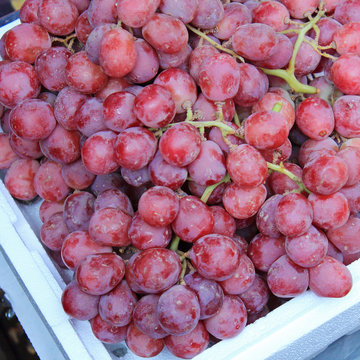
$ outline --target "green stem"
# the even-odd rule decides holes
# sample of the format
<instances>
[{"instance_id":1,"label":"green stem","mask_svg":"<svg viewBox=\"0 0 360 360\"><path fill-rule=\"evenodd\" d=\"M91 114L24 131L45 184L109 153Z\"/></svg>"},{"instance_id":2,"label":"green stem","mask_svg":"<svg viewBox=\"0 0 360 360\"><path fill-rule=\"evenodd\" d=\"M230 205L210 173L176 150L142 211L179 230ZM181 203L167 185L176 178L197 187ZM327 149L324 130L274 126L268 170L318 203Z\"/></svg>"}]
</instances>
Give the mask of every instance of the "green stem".
<instances>
[{"instance_id":1,"label":"green stem","mask_svg":"<svg viewBox=\"0 0 360 360\"><path fill-rule=\"evenodd\" d=\"M296 183L301 191L304 191L310 194L311 192L307 189L302 181L302 179L295 175L284 167L281 163L281 165L277 165L269 162L267 162L267 167L272 170L283 174L287 176Z\"/></svg>"},{"instance_id":2,"label":"green stem","mask_svg":"<svg viewBox=\"0 0 360 360\"><path fill-rule=\"evenodd\" d=\"M182 285L186 285L185 280L184 282L184 277L186 272L187 266L187 261L186 259L184 260L183 261L181 266L182 268L179 279L179 284Z\"/></svg>"},{"instance_id":3,"label":"green stem","mask_svg":"<svg viewBox=\"0 0 360 360\"><path fill-rule=\"evenodd\" d=\"M179 245L180 239L178 236L175 236L173 240L172 240L170 245L170 249L174 251L177 251Z\"/></svg>"},{"instance_id":4,"label":"green stem","mask_svg":"<svg viewBox=\"0 0 360 360\"><path fill-rule=\"evenodd\" d=\"M219 50L227 53L240 60L240 61L244 63L245 62L243 58L235 52L232 50L226 48L217 43L201 31L188 24L186 24L186 27L193 32L207 41L212 45Z\"/></svg>"},{"instance_id":5,"label":"green stem","mask_svg":"<svg viewBox=\"0 0 360 360\"><path fill-rule=\"evenodd\" d=\"M294 45L293 54L291 58L287 70L279 69L267 69L261 68L266 74L271 75L277 76L285 80L293 90L299 93L307 93L312 94L319 93L319 90L312 86L301 84L296 78L294 74L296 57L299 51L301 45L305 38L307 32L313 28L318 21L325 13L322 9L319 9L317 15L304 25L301 29L295 31L298 35L297 39Z\"/></svg>"},{"instance_id":6,"label":"green stem","mask_svg":"<svg viewBox=\"0 0 360 360\"><path fill-rule=\"evenodd\" d=\"M229 174L226 174L224 178L222 180L215 184L208 186L205 190L200 199L202 202L206 203L214 190L221 184L224 183L230 182L231 180Z\"/></svg>"},{"instance_id":7,"label":"green stem","mask_svg":"<svg viewBox=\"0 0 360 360\"><path fill-rule=\"evenodd\" d=\"M234 122L239 128L241 124L240 125L240 121L237 113L235 110L234 117Z\"/></svg>"},{"instance_id":8,"label":"green stem","mask_svg":"<svg viewBox=\"0 0 360 360\"><path fill-rule=\"evenodd\" d=\"M294 91L298 93L304 93L313 94L320 93L318 89L312 86L306 85L298 81L294 74L290 74L287 70L281 69L270 69L260 68L262 71L268 75L271 75L279 77L285 80Z\"/></svg>"},{"instance_id":9,"label":"green stem","mask_svg":"<svg viewBox=\"0 0 360 360\"><path fill-rule=\"evenodd\" d=\"M212 127L214 126L220 128L220 129L225 131L226 135L232 134L233 135L240 137L236 130L235 130L228 125L220 121L189 121L187 122L198 128Z\"/></svg>"}]
</instances>

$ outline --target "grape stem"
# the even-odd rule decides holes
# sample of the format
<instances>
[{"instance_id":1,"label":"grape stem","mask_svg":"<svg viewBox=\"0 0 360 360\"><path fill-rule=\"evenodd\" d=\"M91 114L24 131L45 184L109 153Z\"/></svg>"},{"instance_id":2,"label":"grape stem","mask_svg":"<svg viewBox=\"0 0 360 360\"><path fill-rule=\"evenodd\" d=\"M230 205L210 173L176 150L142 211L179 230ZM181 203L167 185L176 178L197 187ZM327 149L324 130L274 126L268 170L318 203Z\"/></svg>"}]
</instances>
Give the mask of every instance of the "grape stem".
<instances>
[{"instance_id":1,"label":"grape stem","mask_svg":"<svg viewBox=\"0 0 360 360\"><path fill-rule=\"evenodd\" d=\"M196 127L199 128L212 127L214 126L219 128L221 129L223 134L230 135L230 134L240 137L240 135L237 130L236 130L232 128L228 125L220 121L188 121L187 123L191 124Z\"/></svg>"},{"instance_id":2,"label":"grape stem","mask_svg":"<svg viewBox=\"0 0 360 360\"><path fill-rule=\"evenodd\" d=\"M274 164L269 162L267 162L267 167L271 170L281 173L287 176L292 180L298 185L300 191L302 192L304 191L310 194L312 193L307 189L302 181L302 179L295 175L284 167L282 163L279 165Z\"/></svg>"},{"instance_id":3,"label":"grape stem","mask_svg":"<svg viewBox=\"0 0 360 360\"><path fill-rule=\"evenodd\" d=\"M209 198L213 192L220 184L230 182L231 180L229 174L226 174L222 180L215 184L208 186L205 190L200 199L200 200L206 204Z\"/></svg>"},{"instance_id":4,"label":"grape stem","mask_svg":"<svg viewBox=\"0 0 360 360\"><path fill-rule=\"evenodd\" d=\"M306 33L313 28L314 28L319 19L323 16L325 12L320 5L317 15L313 18L310 17L310 20L299 29L292 29L287 32L297 32L298 36L294 46L293 54L291 58L287 69L270 69L260 68L263 72L269 75L273 75L281 78L285 80L294 91L300 93L307 93L312 94L319 93L319 90L315 87L303 84L297 80L294 74L295 70L295 61L301 45L305 38Z\"/></svg>"},{"instance_id":5,"label":"grape stem","mask_svg":"<svg viewBox=\"0 0 360 360\"><path fill-rule=\"evenodd\" d=\"M188 24L186 24L186 27L193 32L210 43L212 45L219 50L229 54L244 63L244 58L243 58L235 52L232 50L226 48L216 42L206 35L201 31Z\"/></svg>"},{"instance_id":6,"label":"grape stem","mask_svg":"<svg viewBox=\"0 0 360 360\"><path fill-rule=\"evenodd\" d=\"M180 240L179 236L175 236L172 240L170 245L170 249L176 252L178 249L179 244Z\"/></svg>"},{"instance_id":7,"label":"grape stem","mask_svg":"<svg viewBox=\"0 0 360 360\"><path fill-rule=\"evenodd\" d=\"M181 266L182 268L180 275L179 282L180 285L186 285L185 280L184 282L184 278L187 268L187 261L188 260L184 259Z\"/></svg>"}]
</instances>

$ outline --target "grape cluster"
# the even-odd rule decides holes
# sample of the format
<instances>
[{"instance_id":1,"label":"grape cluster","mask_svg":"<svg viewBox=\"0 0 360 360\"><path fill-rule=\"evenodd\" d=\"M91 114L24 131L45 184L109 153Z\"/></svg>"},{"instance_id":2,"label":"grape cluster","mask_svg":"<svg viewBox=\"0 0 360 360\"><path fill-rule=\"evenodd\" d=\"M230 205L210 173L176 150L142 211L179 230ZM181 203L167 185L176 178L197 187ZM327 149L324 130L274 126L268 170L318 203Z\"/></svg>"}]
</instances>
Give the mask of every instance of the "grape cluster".
<instances>
[{"instance_id":1,"label":"grape cluster","mask_svg":"<svg viewBox=\"0 0 360 360\"><path fill-rule=\"evenodd\" d=\"M20 11L21 23L4 34L0 41L0 109L0 169L6 169L5 184L12 197L28 202L40 195L41 241L59 266L73 271L73 279L65 288L62 297L63 310L74 319L90 321L94 335L105 343L125 342L134 353L143 357L155 356L166 346L170 352L181 358L192 358L208 347L211 336L214 341L236 336L249 324L283 302L310 289L320 297L344 297L352 288L352 277L346 266L360 257L360 134L360 0L255 1L251 0L26 0Z\"/></svg>"}]
</instances>

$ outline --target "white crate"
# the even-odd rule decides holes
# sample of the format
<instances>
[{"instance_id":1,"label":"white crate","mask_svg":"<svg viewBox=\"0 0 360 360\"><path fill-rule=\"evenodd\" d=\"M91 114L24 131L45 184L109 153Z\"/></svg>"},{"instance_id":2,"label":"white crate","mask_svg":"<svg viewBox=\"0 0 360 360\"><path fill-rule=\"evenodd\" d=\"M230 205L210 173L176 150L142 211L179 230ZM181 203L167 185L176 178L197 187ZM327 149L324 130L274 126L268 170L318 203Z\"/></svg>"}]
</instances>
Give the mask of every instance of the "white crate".
<instances>
[{"instance_id":1,"label":"white crate","mask_svg":"<svg viewBox=\"0 0 360 360\"><path fill-rule=\"evenodd\" d=\"M124 345L105 346L92 335L89 323L70 319L63 311L60 300L61 294L65 284L71 277L71 273L55 266L37 238L41 224L38 214L40 201L36 201L31 204L15 203L0 180L0 286L6 293L17 315L39 356L43 360L88 360L92 359L101 360L120 359L112 354L113 349L123 350L122 360L141 359L128 351ZM257 360L264 359L285 360L310 359L340 337L353 331L360 326L360 259L349 266L353 279L353 288L347 296L340 299L320 298L309 291L302 295L289 301L249 326L235 338L222 341L200 354L195 360L217 360L226 359ZM164 349L154 360L169 360L177 359ZM1 35L18 22L13 22L0 30Z\"/></svg>"}]
</instances>

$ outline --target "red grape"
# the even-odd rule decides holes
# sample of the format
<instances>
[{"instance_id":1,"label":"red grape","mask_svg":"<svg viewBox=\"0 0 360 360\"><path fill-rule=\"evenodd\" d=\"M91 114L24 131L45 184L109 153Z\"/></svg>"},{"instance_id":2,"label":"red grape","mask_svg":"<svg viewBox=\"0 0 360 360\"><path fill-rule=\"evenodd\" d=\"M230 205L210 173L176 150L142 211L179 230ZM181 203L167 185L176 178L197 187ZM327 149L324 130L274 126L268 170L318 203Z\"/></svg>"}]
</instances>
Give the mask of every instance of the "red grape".
<instances>
[{"instance_id":1,"label":"red grape","mask_svg":"<svg viewBox=\"0 0 360 360\"><path fill-rule=\"evenodd\" d=\"M116 326L112 325L105 321L98 315L90 320L91 327L94 334L96 338L105 343L113 344L121 342L125 340L127 331L127 326Z\"/></svg>"},{"instance_id":2,"label":"red grape","mask_svg":"<svg viewBox=\"0 0 360 360\"><path fill-rule=\"evenodd\" d=\"M173 335L167 336L164 340L167 349L174 355L181 358L186 359L190 359L194 357L206 349L209 343L209 334L205 328L204 324L200 320L195 328L190 332L184 335Z\"/></svg>"},{"instance_id":3,"label":"red grape","mask_svg":"<svg viewBox=\"0 0 360 360\"><path fill-rule=\"evenodd\" d=\"M198 28L207 29L211 29L216 27L222 19L224 15L224 10L223 5L220 0L198 0L198 7L194 17L191 22L191 24Z\"/></svg>"},{"instance_id":4,"label":"red grape","mask_svg":"<svg viewBox=\"0 0 360 360\"><path fill-rule=\"evenodd\" d=\"M247 252L248 255L252 261L256 269L265 272L267 272L274 261L278 259L281 256L286 254L285 247L285 239L283 236L271 237L262 234L258 234L250 241Z\"/></svg>"},{"instance_id":5,"label":"red grape","mask_svg":"<svg viewBox=\"0 0 360 360\"><path fill-rule=\"evenodd\" d=\"M197 272L192 272L184 277L185 284L190 288L196 293L199 300L200 308L200 318L201 320L212 317L218 312L221 307L223 303L224 296L223 291L221 287L216 281L207 279L203 277Z\"/></svg>"},{"instance_id":6,"label":"red grape","mask_svg":"<svg viewBox=\"0 0 360 360\"><path fill-rule=\"evenodd\" d=\"M341 189L348 181L348 168L345 162L340 157L329 155L320 155L313 160L308 162L305 166L303 170L302 181L303 179L304 185L311 191L323 195L329 195L334 193Z\"/></svg>"},{"instance_id":7,"label":"red grape","mask_svg":"<svg viewBox=\"0 0 360 360\"><path fill-rule=\"evenodd\" d=\"M212 56L204 60L201 65L199 73L199 84L204 96L213 101L224 101L234 97L238 92L240 81L240 73L238 69L238 65L233 57L227 54L221 53Z\"/></svg>"},{"instance_id":8,"label":"red grape","mask_svg":"<svg viewBox=\"0 0 360 360\"><path fill-rule=\"evenodd\" d=\"M90 295L85 293L81 291L76 282L77 281L71 281L66 287L63 292L61 299L62 305L64 310L67 314L73 318L80 320L89 320L95 317L98 313L99 296Z\"/></svg>"},{"instance_id":9,"label":"red grape","mask_svg":"<svg viewBox=\"0 0 360 360\"><path fill-rule=\"evenodd\" d=\"M282 197L277 206L275 216L276 225L278 229L283 235L292 237L302 235L308 230L311 225L313 218L313 210L311 204L304 195L296 193L291 193Z\"/></svg>"},{"instance_id":10,"label":"red grape","mask_svg":"<svg viewBox=\"0 0 360 360\"><path fill-rule=\"evenodd\" d=\"M81 159L80 159L70 164L64 164L61 170L61 174L65 182L69 187L74 189L81 190L85 189L90 186L93 182L96 176L87 170L84 165Z\"/></svg>"},{"instance_id":11,"label":"red grape","mask_svg":"<svg viewBox=\"0 0 360 360\"><path fill-rule=\"evenodd\" d=\"M48 162L42 163L36 174L34 178L34 187L38 195L45 200L52 201L59 201L65 198L70 190L64 181L61 175L61 165L52 161L46 161Z\"/></svg>"},{"instance_id":12,"label":"red grape","mask_svg":"<svg viewBox=\"0 0 360 360\"><path fill-rule=\"evenodd\" d=\"M163 338L169 334L160 326L160 324L156 312L157 305L159 300L159 295L150 294L144 296L137 302L134 310L133 319L135 326L145 334L152 338L157 339Z\"/></svg>"},{"instance_id":13,"label":"red grape","mask_svg":"<svg viewBox=\"0 0 360 360\"><path fill-rule=\"evenodd\" d=\"M95 198L92 194L85 191L80 191L72 194L66 198L64 205L64 209L63 216L66 224L68 228L71 232L83 230L84 231L88 230L89 223L90 219L94 212L94 204Z\"/></svg>"},{"instance_id":14,"label":"red grape","mask_svg":"<svg viewBox=\"0 0 360 360\"><path fill-rule=\"evenodd\" d=\"M313 267L319 264L324 258L327 252L328 245L328 241L326 235L313 226L309 226L311 227L303 234L299 236L293 237L287 237L285 242L285 246L286 252L289 257L293 262L302 267L309 268Z\"/></svg>"},{"instance_id":15,"label":"red grape","mask_svg":"<svg viewBox=\"0 0 360 360\"><path fill-rule=\"evenodd\" d=\"M52 250L57 251L61 250L63 242L64 242L65 238L69 233L69 231L64 221L61 213L56 213L50 217L46 222L44 222L40 230L40 238L44 245L48 248Z\"/></svg>"},{"instance_id":16,"label":"red grape","mask_svg":"<svg viewBox=\"0 0 360 360\"><path fill-rule=\"evenodd\" d=\"M349 218L350 212L349 204L345 196L341 192L337 192L330 195L320 195L313 193L309 195L308 199L312 206L313 210L313 224L325 230L337 228L345 224Z\"/></svg>"},{"instance_id":17,"label":"red grape","mask_svg":"<svg viewBox=\"0 0 360 360\"><path fill-rule=\"evenodd\" d=\"M65 68L72 53L67 49L63 47L52 47L38 54L35 63L35 69L37 76L41 83L46 88L51 91L59 91L66 87L67 85L65 72Z\"/></svg>"},{"instance_id":18,"label":"red grape","mask_svg":"<svg viewBox=\"0 0 360 360\"><path fill-rule=\"evenodd\" d=\"M134 69L137 55L135 44L133 37L128 31L120 28L116 28L108 31L103 35L100 46L99 59L100 64L104 72L111 77L119 78L124 76L131 72Z\"/></svg>"},{"instance_id":19,"label":"red grape","mask_svg":"<svg viewBox=\"0 0 360 360\"><path fill-rule=\"evenodd\" d=\"M85 142L82 147L81 152L81 156L85 166L89 171L95 174L101 175L102 174L108 174L114 171L118 168L118 164L116 160L115 150L116 134L111 131L100 131L90 136Z\"/></svg>"},{"instance_id":20,"label":"red grape","mask_svg":"<svg viewBox=\"0 0 360 360\"><path fill-rule=\"evenodd\" d=\"M165 226L171 224L174 220L178 214L179 210L179 201L175 193L170 189L166 187L160 186L155 186L146 191L141 197L139 201L138 206L139 215L149 224L153 226Z\"/></svg>"},{"instance_id":21,"label":"red grape","mask_svg":"<svg viewBox=\"0 0 360 360\"><path fill-rule=\"evenodd\" d=\"M197 241L200 237L211 233L214 225L214 221L212 213L208 206L195 196L184 196L179 201L179 210L175 218L172 223L172 228L176 235L177 235L184 241L191 243Z\"/></svg>"},{"instance_id":22,"label":"red grape","mask_svg":"<svg viewBox=\"0 0 360 360\"><path fill-rule=\"evenodd\" d=\"M224 302L218 313L214 316L208 319L204 319L204 323L207 331L212 335L219 339L225 339L233 337L240 333L246 325L247 319L247 312L244 304L241 299L237 296L233 295L225 295L224 298Z\"/></svg>"},{"instance_id":23,"label":"red grape","mask_svg":"<svg viewBox=\"0 0 360 360\"><path fill-rule=\"evenodd\" d=\"M155 356L161 352L164 346L164 343L162 339L154 339L145 334L136 327L134 323L132 323L128 326L126 339L126 343L129 349L136 355L143 357L151 357Z\"/></svg>"},{"instance_id":24,"label":"red grape","mask_svg":"<svg viewBox=\"0 0 360 360\"><path fill-rule=\"evenodd\" d=\"M40 92L40 83L36 75L36 73L32 65L21 61L15 61L4 64L0 68L0 102L5 106L11 108L15 107L19 103L24 100L34 98L38 96Z\"/></svg>"},{"instance_id":25,"label":"red grape","mask_svg":"<svg viewBox=\"0 0 360 360\"><path fill-rule=\"evenodd\" d=\"M119 20L130 27L140 28L147 24L150 19L154 14L160 3L160 0L120 0L117 5L117 11Z\"/></svg>"},{"instance_id":26,"label":"red grape","mask_svg":"<svg viewBox=\"0 0 360 360\"><path fill-rule=\"evenodd\" d=\"M309 268L310 279L309 284L310 288L316 295L337 298L342 297L349 293L352 287L352 277L350 272L344 264L337 260L331 257L326 256L322 262L318 265L310 269Z\"/></svg>"},{"instance_id":27,"label":"red grape","mask_svg":"<svg viewBox=\"0 0 360 360\"><path fill-rule=\"evenodd\" d=\"M103 254L99 254L89 255L81 261L76 270L75 275L76 280L80 289L88 294L95 295L102 295L111 291L114 287L118 285L123 278L125 273L125 264L121 257L113 253L105 253Z\"/></svg>"},{"instance_id":28,"label":"red grape","mask_svg":"<svg viewBox=\"0 0 360 360\"><path fill-rule=\"evenodd\" d=\"M145 125L152 128L161 128L169 124L173 119L175 115L175 104L171 94L167 89L159 85L153 84L144 87L140 94L136 96L134 104L134 112L137 118Z\"/></svg>"},{"instance_id":29,"label":"red grape","mask_svg":"<svg viewBox=\"0 0 360 360\"><path fill-rule=\"evenodd\" d=\"M299 295L307 290L309 282L309 274L308 269L303 268L295 264L287 255L283 255L274 262L271 266L267 274L267 282L270 289L273 294L279 297L284 298L282 297L288 298L293 297Z\"/></svg>"},{"instance_id":30,"label":"red grape","mask_svg":"<svg viewBox=\"0 0 360 360\"><path fill-rule=\"evenodd\" d=\"M200 307L198 298L195 292L185 285L174 285L174 286L162 293L157 304L157 317L162 328L171 335L183 335L193 330L196 326L200 317Z\"/></svg>"},{"instance_id":31,"label":"red grape","mask_svg":"<svg viewBox=\"0 0 360 360\"><path fill-rule=\"evenodd\" d=\"M181 270L181 264L178 255L171 250L162 248L150 248L152 249L147 249L141 252L134 258L132 266L132 272L133 280L139 289L144 292L151 293L159 293L171 287L178 281Z\"/></svg>"},{"instance_id":32,"label":"red grape","mask_svg":"<svg viewBox=\"0 0 360 360\"><path fill-rule=\"evenodd\" d=\"M222 235L214 234L206 235L197 240L190 251L190 258L194 267L201 275L208 279L219 281L222 281L230 278L235 272L239 265L240 253L239 249L231 238Z\"/></svg>"},{"instance_id":33,"label":"red grape","mask_svg":"<svg viewBox=\"0 0 360 360\"><path fill-rule=\"evenodd\" d=\"M46 28L51 34L63 36L63 35L67 35L73 32L75 28L75 26L79 13L75 5L69 0L42 0L39 5L38 12L38 17L42 26Z\"/></svg>"},{"instance_id":34,"label":"red grape","mask_svg":"<svg viewBox=\"0 0 360 360\"><path fill-rule=\"evenodd\" d=\"M94 241L92 239L87 231L74 231L69 234L65 239L62 246L61 252L61 256L64 263L68 268L74 271L84 258L85 258L89 255L100 253L112 253L112 248L108 246L103 246L98 244Z\"/></svg>"},{"instance_id":35,"label":"red grape","mask_svg":"<svg viewBox=\"0 0 360 360\"><path fill-rule=\"evenodd\" d=\"M43 51L51 47L51 41L48 33L41 25L24 23L15 26L7 32L7 35L5 41L5 49L10 59L14 61L24 61L31 64L35 62L36 57Z\"/></svg>"},{"instance_id":36,"label":"red grape","mask_svg":"<svg viewBox=\"0 0 360 360\"><path fill-rule=\"evenodd\" d=\"M119 247L126 246L130 244L130 240L128 236L128 232L131 222L131 216L127 214L118 208L105 207L99 210L95 211L89 222L89 231L90 235L94 241L101 245L114 246Z\"/></svg>"},{"instance_id":37,"label":"red grape","mask_svg":"<svg viewBox=\"0 0 360 360\"><path fill-rule=\"evenodd\" d=\"M258 186L264 183L267 177L268 173L266 162L259 152L255 148L247 144L243 144L238 146L232 151L231 151L226 160L226 167L232 180L239 186Z\"/></svg>"},{"instance_id":38,"label":"red grape","mask_svg":"<svg viewBox=\"0 0 360 360\"><path fill-rule=\"evenodd\" d=\"M228 213L235 218L240 219L245 219L249 218L253 216L257 213L261 206L264 202L266 198L267 192L265 186L261 185L256 187L248 187L240 186L234 183L229 184L225 190L222 198L223 204Z\"/></svg>"},{"instance_id":39,"label":"red grape","mask_svg":"<svg viewBox=\"0 0 360 360\"><path fill-rule=\"evenodd\" d=\"M118 326L124 326L130 323L131 321L135 305L137 301L136 295L132 292L125 280L122 280L115 288L108 293L104 295L100 296L99 307L99 314L103 320L113 325Z\"/></svg>"}]
</instances>

